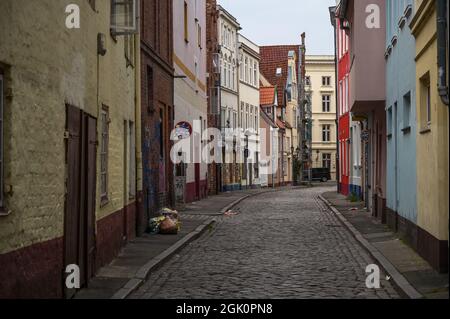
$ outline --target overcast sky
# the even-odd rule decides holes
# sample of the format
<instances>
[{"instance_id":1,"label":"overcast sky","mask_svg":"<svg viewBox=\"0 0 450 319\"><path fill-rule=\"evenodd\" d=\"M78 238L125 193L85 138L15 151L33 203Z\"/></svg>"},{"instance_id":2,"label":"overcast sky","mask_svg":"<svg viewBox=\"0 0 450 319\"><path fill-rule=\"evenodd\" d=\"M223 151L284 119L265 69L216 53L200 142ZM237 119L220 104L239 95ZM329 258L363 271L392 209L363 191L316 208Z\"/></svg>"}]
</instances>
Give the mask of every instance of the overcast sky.
<instances>
[{"instance_id":1,"label":"overcast sky","mask_svg":"<svg viewBox=\"0 0 450 319\"><path fill-rule=\"evenodd\" d=\"M328 7L335 5L336 0L221 0L217 0L221 5L234 16L238 19L243 29L241 33L254 42L259 45L288 44L300 44L300 36L302 32L306 32L307 54L333 54L333 30L330 21Z\"/></svg>"}]
</instances>

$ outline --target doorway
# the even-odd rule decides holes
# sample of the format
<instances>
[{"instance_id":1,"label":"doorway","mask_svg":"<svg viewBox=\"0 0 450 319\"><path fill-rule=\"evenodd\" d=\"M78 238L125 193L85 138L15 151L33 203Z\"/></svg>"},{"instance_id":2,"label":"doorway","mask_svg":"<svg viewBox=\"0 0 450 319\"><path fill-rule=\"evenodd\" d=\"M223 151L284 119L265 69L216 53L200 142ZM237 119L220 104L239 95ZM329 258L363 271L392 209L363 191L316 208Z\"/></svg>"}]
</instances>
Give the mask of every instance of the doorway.
<instances>
[{"instance_id":1,"label":"doorway","mask_svg":"<svg viewBox=\"0 0 450 319\"><path fill-rule=\"evenodd\" d=\"M97 120L75 107L68 105L66 109L66 165L67 169L66 182L66 194L64 228L64 266L75 264L80 268L80 287L86 287L90 278L94 275L95 269L95 209L96 187L96 160L97 138ZM65 298L71 298L76 294L76 289L67 289L64 284Z\"/></svg>"}]
</instances>

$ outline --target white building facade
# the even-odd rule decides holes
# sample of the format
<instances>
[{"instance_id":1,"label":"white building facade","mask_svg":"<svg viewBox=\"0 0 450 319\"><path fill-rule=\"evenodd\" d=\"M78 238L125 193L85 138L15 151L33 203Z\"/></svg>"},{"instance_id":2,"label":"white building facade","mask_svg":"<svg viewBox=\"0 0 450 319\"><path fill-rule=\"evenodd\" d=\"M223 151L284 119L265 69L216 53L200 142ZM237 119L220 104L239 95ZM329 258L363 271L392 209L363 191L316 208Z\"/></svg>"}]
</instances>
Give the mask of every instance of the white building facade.
<instances>
[{"instance_id":1,"label":"white building facade","mask_svg":"<svg viewBox=\"0 0 450 319\"><path fill-rule=\"evenodd\" d=\"M238 119L239 105L239 69L238 67L239 63L238 34L241 29L240 25L236 18L234 17L222 7L218 5L219 15L218 26L219 30L220 58L221 86L220 94L221 116L221 128L223 132L227 129L232 132L236 131L239 127ZM230 148L223 152L224 162L222 166L222 191L232 191L241 189L240 154L240 144L232 145L234 141L228 141Z\"/></svg>"},{"instance_id":2,"label":"white building facade","mask_svg":"<svg viewBox=\"0 0 450 319\"><path fill-rule=\"evenodd\" d=\"M239 62L239 111L238 115L239 122L239 126L242 131L241 141L243 141L243 148L241 151L241 158L243 159L241 179L242 188L250 188L261 187L260 172L259 164L260 160L260 113L259 109L260 99L259 66L260 60L259 47L255 44L243 36L239 35L239 48L240 53Z\"/></svg>"},{"instance_id":3,"label":"white building facade","mask_svg":"<svg viewBox=\"0 0 450 319\"><path fill-rule=\"evenodd\" d=\"M206 0L187 1L181 0L174 0L173 4L174 18L174 36L174 66L176 79L174 85L175 126L190 127L195 134L191 137L193 142L190 150L183 149L184 163L176 165L176 196L178 202L193 202L206 197L208 193L207 176L208 169L207 164L201 157L201 152L205 142L201 140L199 132L207 129L207 113L206 62L207 53L206 46Z\"/></svg>"},{"instance_id":4,"label":"white building facade","mask_svg":"<svg viewBox=\"0 0 450 319\"><path fill-rule=\"evenodd\" d=\"M312 160L313 168L330 168L331 180L336 180L336 157L337 147L336 114L337 110L336 106L335 63L334 56L306 56L306 93L312 104L312 118L313 122L312 135Z\"/></svg>"}]
</instances>

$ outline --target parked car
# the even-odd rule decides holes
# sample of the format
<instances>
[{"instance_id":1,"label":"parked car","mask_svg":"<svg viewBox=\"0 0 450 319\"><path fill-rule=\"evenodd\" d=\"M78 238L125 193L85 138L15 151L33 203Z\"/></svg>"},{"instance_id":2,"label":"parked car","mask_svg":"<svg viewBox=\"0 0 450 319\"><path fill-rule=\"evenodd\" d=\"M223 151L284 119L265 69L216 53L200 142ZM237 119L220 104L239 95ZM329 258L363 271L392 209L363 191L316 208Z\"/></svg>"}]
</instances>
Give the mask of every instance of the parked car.
<instances>
[{"instance_id":1,"label":"parked car","mask_svg":"<svg viewBox=\"0 0 450 319\"><path fill-rule=\"evenodd\" d=\"M328 168L313 168L312 171L312 181L316 181L327 182L327 181L331 180L331 176L330 169ZM308 171L304 171L304 175L303 173L304 179L306 181L308 181L309 174Z\"/></svg>"}]
</instances>

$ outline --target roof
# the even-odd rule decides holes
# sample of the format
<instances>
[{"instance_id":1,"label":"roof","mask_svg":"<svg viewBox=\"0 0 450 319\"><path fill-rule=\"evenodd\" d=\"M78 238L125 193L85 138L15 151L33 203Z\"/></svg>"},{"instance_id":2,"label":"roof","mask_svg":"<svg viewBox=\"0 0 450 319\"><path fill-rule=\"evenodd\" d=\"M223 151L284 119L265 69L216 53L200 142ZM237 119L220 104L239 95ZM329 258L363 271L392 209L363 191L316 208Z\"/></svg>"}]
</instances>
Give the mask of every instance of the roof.
<instances>
[{"instance_id":1,"label":"roof","mask_svg":"<svg viewBox=\"0 0 450 319\"><path fill-rule=\"evenodd\" d=\"M300 49L300 45L276 45L274 46L264 46L260 47L260 53L261 57L260 66L261 72L267 80L278 88L278 101L284 105L284 96L285 88L287 83L288 67L288 58L291 51L295 52L297 56L296 63L296 72L298 72L299 64L299 58L301 55ZM282 75L279 77L276 76L276 72L279 67L282 71Z\"/></svg>"},{"instance_id":2,"label":"roof","mask_svg":"<svg viewBox=\"0 0 450 319\"><path fill-rule=\"evenodd\" d=\"M284 122L278 118L277 119L276 123L279 128L282 129L286 129L286 126Z\"/></svg>"},{"instance_id":3,"label":"roof","mask_svg":"<svg viewBox=\"0 0 450 319\"><path fill-rule=\"evenodd\" d=\"M274 128L278 128L278 127L271 117L262 110L260 108L260 114L262 119L272 127Z\"/></svg>"},{"instance_id":4,"label":"roof","mask_svg":"<svg viewBox=\"0 0 450 319\"><path fill-rule=\"evenodd\" d=\"M260 74L260 85L261 87L265 87L272 86L271 82L270 84L269 82L264 76L263 74Z\"/></svg>"},{"instance_id":5,"label":"roof","mask_svg":"<svg viewBox=\"0 0 450 319\"><path fill-rule=\"evenodd\" d=\"M260 104L261 106L274 105L275 101L275 87L273 86L269 86L265 87L260 87Z\"/></svg>"}]
</instances>

